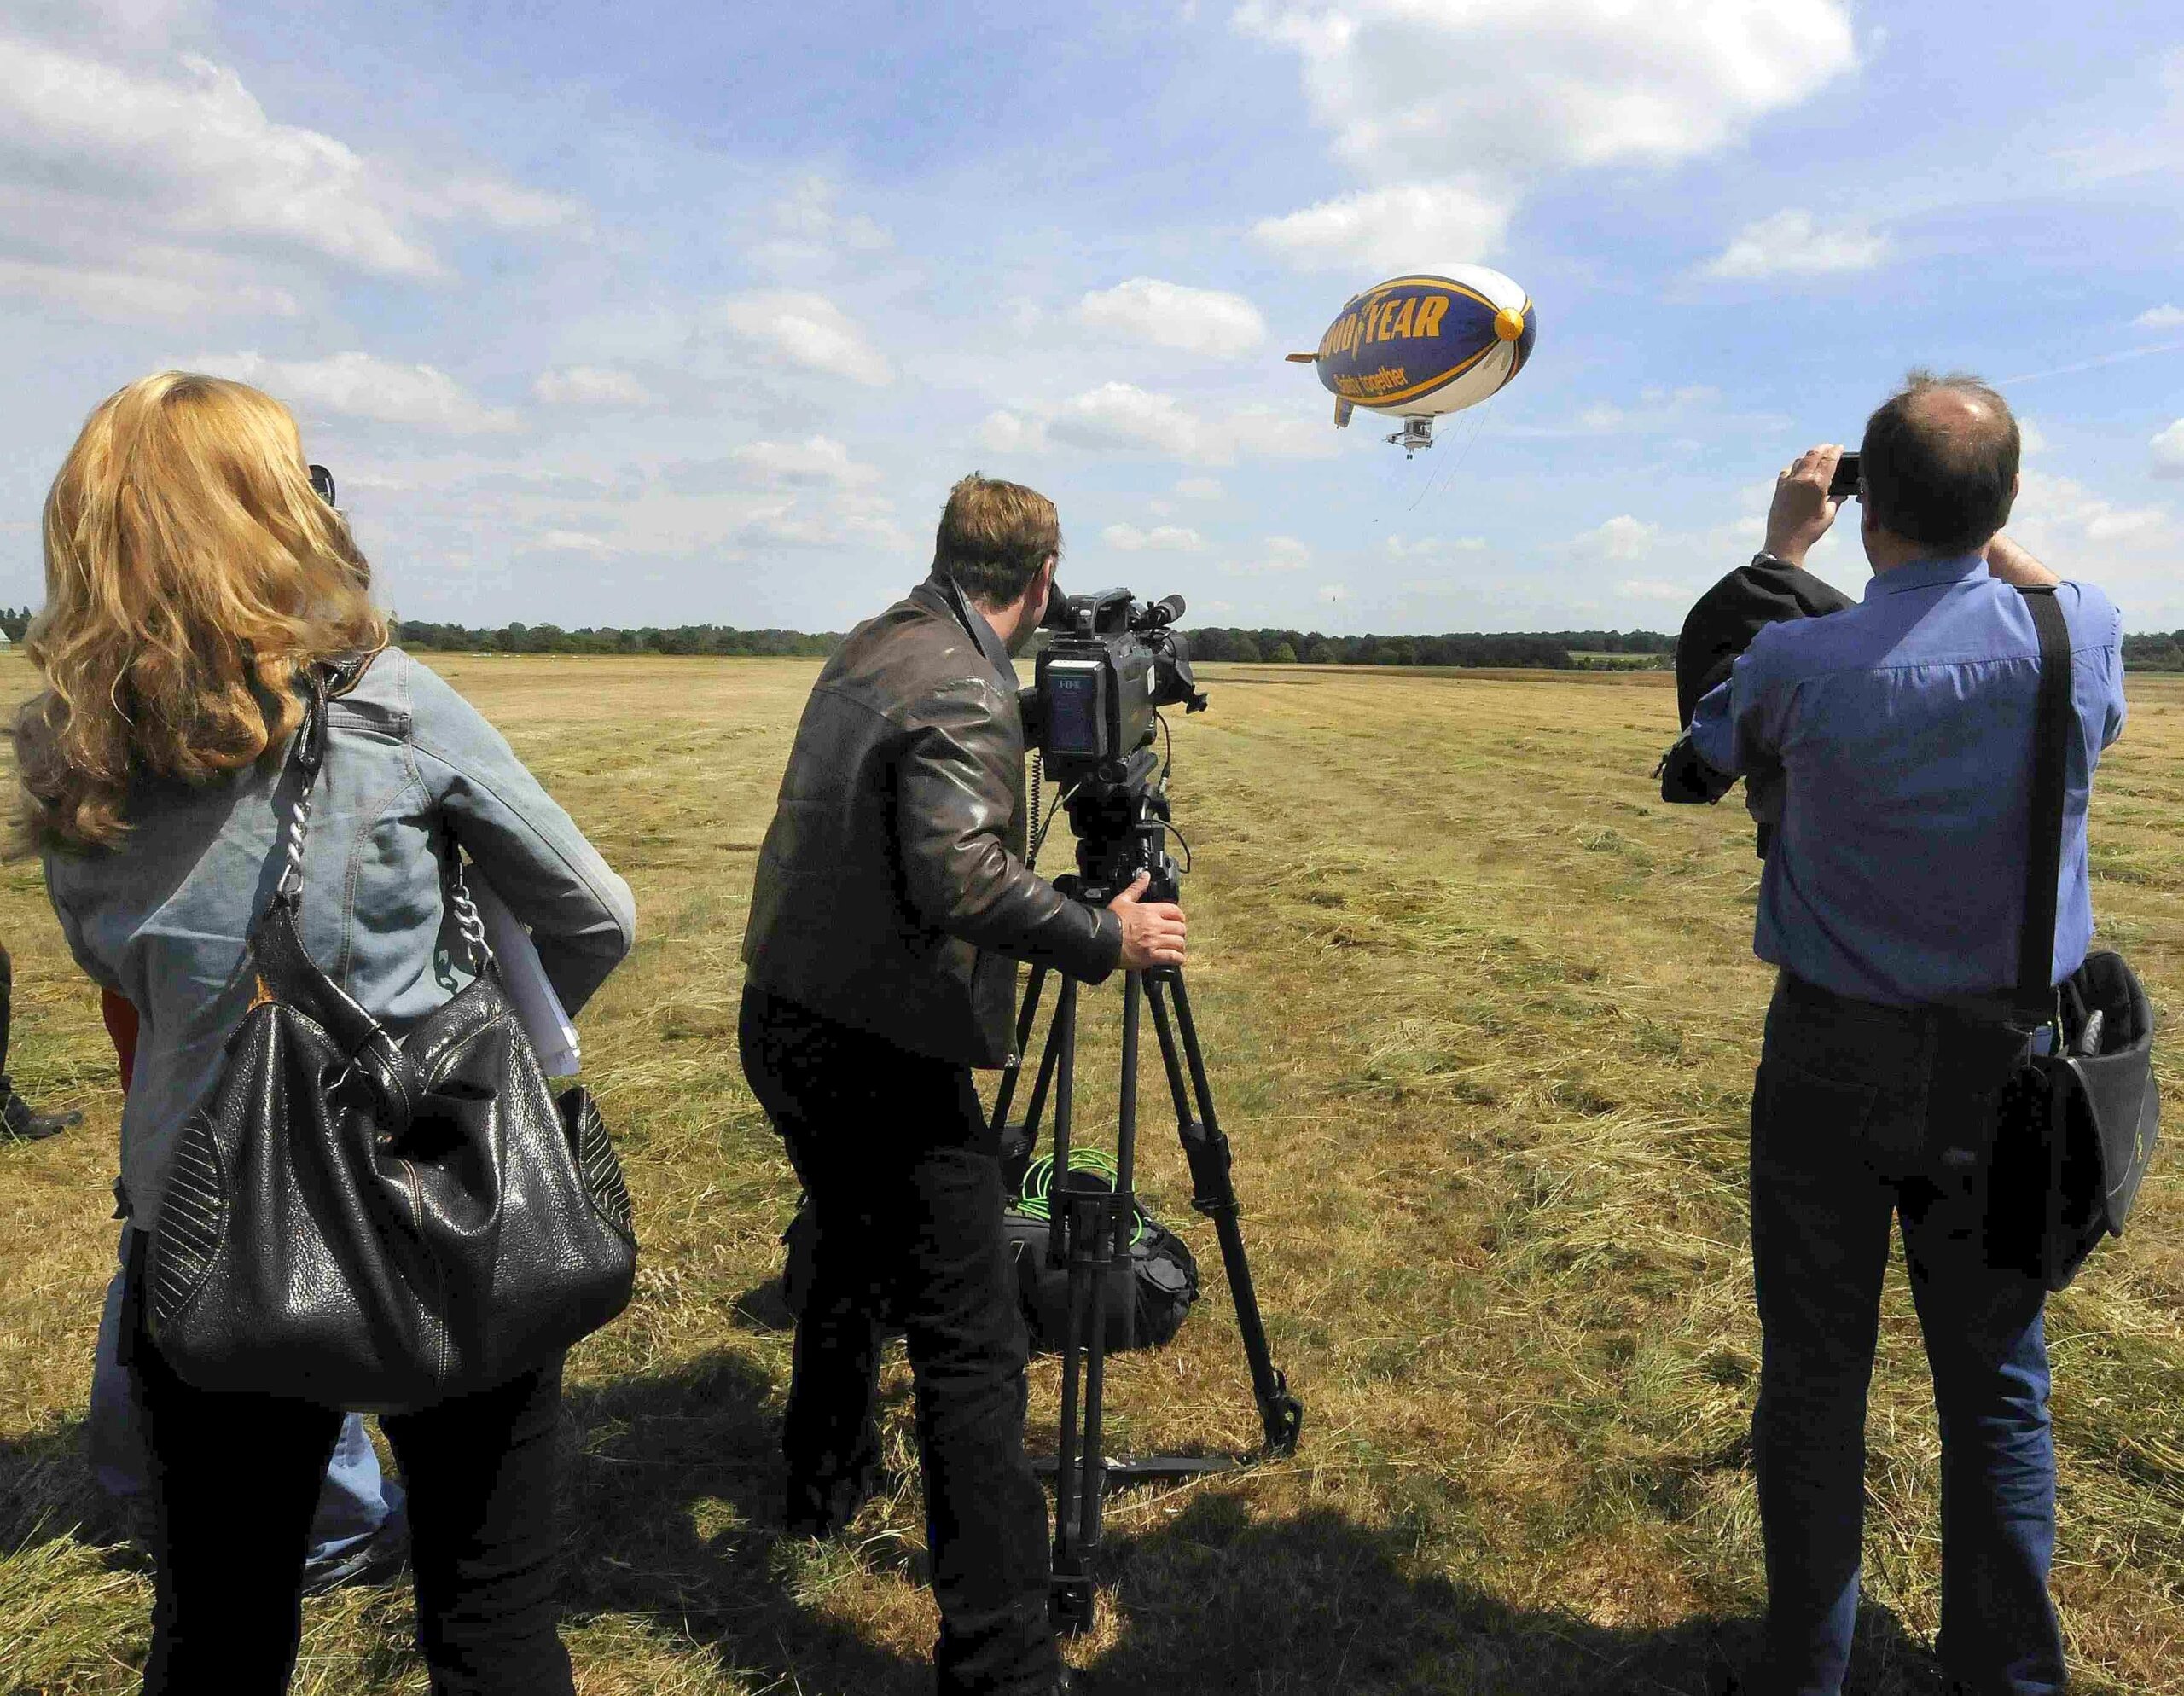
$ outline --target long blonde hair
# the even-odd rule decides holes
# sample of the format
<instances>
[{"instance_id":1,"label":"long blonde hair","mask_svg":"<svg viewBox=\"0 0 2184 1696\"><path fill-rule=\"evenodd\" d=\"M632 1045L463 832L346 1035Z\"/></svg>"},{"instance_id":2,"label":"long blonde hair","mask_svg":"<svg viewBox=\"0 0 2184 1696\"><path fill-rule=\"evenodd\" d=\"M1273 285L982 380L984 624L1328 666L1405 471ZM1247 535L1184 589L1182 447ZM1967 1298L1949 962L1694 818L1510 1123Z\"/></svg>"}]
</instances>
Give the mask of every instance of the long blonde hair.
<instances>
[{"instance_id":1,"label":"long blonde hair","mask_svg":"<svg viewBox=\"0 0 2184 1696\"><path fill-rule=\"evenodd\" d=\"M19 712L14 735L20 786L17 848L113 846L125 838L128 786L140 774L207 783L283 746L301 718L297 676L317 660L384 648L388 627L371 602L369 570L343 519L313 491L293 417L268 394L235 381L169 370L125 386L92 413L55 480L43 514L47 602L28 628L26 648L47 686Z\"/></svg>"}]
</instances>

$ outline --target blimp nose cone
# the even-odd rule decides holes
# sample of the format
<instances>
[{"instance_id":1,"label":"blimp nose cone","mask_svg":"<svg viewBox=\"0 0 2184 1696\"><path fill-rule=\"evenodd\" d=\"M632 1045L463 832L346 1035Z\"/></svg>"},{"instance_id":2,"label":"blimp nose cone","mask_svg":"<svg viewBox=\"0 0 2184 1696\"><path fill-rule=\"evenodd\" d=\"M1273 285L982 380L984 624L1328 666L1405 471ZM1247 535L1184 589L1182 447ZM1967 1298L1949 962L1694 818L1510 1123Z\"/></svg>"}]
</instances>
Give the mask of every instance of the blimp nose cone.
<instances>
[{"instance_id":1,"label":"blimp nose cone","mask_svg":"<svg viewBox=\"0 0 2184 1696\"><path fill-rule=\"evenodd\" d=\"M1496 337L1502 341L1515 341L1522 337L1525 328L1525 319L1523 312L1518 309L1504 308L1497 312L1494 321L1494 328Z\"/></svg>"}]
</instances>

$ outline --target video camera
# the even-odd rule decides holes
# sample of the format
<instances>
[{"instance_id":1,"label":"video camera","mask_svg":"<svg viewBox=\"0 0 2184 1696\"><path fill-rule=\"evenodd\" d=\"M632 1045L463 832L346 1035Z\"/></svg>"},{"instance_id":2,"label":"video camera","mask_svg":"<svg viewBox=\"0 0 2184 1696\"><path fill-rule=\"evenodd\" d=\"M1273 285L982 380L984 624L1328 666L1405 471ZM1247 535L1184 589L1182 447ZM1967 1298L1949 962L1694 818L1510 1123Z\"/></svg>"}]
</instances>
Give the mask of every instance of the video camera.
<instances>
[{"instance_id":1,"label":"video camera","mask_svg":"<svg viewBox=\"0 0 2184 1696\"><path fill-rule=\"evenodd\" d=\"M1116 588L1085 596L1051 595L1040 627L1058 633L1036 659L1035 683L1023 696L1027 745L1038 750L1047 780L1068 787L1089 783L1123 784L1131 780L1132 755L1153 743L1159 708L1182 704L1190 713L1205 710L1208 699L1195 683L1185 637L1171 627L1186 604L1176 595L1147 604L1137 602L1129 590Z\"/></svg>"},{"instance_id":2,"label":"video camera","mask_svg":"<svg viewBox=\"0 0 2184 1696\"><path fill-rule=\"evenodd\" d=\"M1209 703L1194 678L1186 638L1171 626L1185 608L1180 595L1142 605L1124 588L1088 595L1051 595L1040 628L1057 633L1036 659L1035 683L1019 695L1028 746L1040 756L1039 776L1066 791L1071 829L1077 839L1078 875L1062 885L1079 898L1102 904L1141 871L1150 875L1149 899L1176 899L1176 868L1165 849L1170 816L1161 761L1153 748L1160 707L1180 705L1196 713Z\"/></svg>"}]
</instances>

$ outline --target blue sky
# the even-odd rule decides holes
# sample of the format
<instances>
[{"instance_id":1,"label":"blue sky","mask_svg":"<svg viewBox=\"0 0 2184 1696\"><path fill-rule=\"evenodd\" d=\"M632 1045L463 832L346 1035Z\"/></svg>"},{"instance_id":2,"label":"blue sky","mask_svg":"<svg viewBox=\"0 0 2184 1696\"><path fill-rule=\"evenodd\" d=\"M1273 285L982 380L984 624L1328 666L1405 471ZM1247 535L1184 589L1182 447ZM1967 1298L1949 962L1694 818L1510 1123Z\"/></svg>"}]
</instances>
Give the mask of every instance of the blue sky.
<instances>
[{"instance_id":1,"label":"blue sky","mask_svg":"<svg viewBox=\"0 0 2184 1696\"><path fill-rule=\"evenodd\" d=\"M0 601L38 600L38 507L81 416L121 382L171 363L246 376L294 405L398 612L468 623L848 624L921 575L947 485L972 468L1033 483L1061 506L1067 584L1186 594L1195 621L1383 630L1673 625L1696 592L1753 549L1774 472L1811 441L1844 439L1914 362L2003 378L2030 432L2017 533L2057 567L2108 586L2135 629L2184 627L2175 521L2184 500L2184 29L2171 5L1850 4L1836 0L1357 0L1124 7L622 4L0 0ZM1507 270L1538 303L1540 343L1517 382L1407 463L1363 415L1338 434L1325 392L1281 353L1311 347L1347 296L1382 276L1469 259ZM1850 533L1815 561L1853 590L1864 574Z\"/></svg>"}]
</instances>

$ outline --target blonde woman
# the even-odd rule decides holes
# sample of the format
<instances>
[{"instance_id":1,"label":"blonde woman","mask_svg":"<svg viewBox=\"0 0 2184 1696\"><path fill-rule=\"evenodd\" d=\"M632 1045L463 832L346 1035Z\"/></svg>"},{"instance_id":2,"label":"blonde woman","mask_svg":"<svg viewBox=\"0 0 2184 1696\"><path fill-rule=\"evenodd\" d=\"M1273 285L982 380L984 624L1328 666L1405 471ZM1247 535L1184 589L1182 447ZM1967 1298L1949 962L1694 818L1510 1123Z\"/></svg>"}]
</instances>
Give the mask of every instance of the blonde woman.
<instances>
[{"instance_id":1,"label":"blonde woman","mask_svg":"<svg viewBox=\"0 0 2184 1696\"><path fill-rule=\"evenodd\" d=\"M47 687L24 707L15 729L24 838L42 852L54 909L84 971L140 1010L142 1034L122 1126L119 1193L136 1231L157 1221L177 1129L218 1073L224 1044L252 999L245 938L277 874L276 783L312 668L334 668L336 677L300 913L305 945L350 996L398 1031L452 997L459 985L440 947L444 858L458 843L532 931L554 984L572 1010L589 998L630 947L635 919L628 891L491 726L434 674L393 647L369 595L369 571L340 515L315 492L293 421L276 401L241 384L169 371L131 385L94 412L56 478L44 514L48 598L26 640ZM301 1398L206 1393L183 1385L135 1326L130 1332L154 1472L158 1596L145 1691L248 1696L285 1690L299 1644L299 1583L314 1505L344 1414ZM558 1362L489 1391L383 1420L410 1490L419 1636L437 1696L571 1691L571 1670L556 1631L554 1449L561 1382Z\"/></svg>"}]
</instances>

